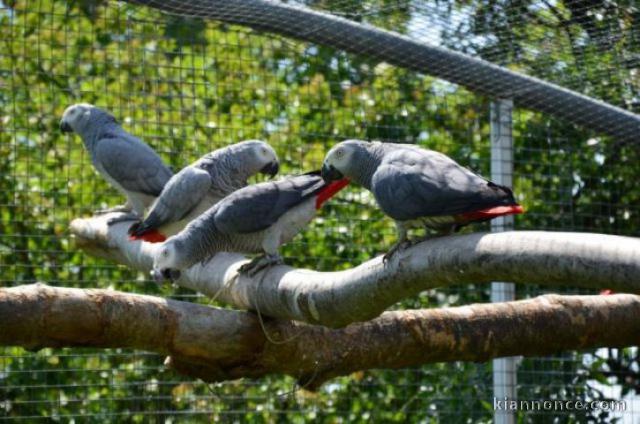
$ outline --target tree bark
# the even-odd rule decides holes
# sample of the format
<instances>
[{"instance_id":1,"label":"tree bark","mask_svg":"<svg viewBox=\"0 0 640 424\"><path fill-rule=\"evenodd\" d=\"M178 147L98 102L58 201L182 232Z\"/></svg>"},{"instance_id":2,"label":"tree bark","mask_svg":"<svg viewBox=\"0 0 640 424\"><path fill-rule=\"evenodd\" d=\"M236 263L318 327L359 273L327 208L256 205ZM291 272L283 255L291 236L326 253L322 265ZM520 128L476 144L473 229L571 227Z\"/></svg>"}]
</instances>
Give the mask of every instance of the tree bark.
<instances>
[{"instance_id":1,"label":"tree bark","mask_svg":"<svg viewBox=\"0 0 640 424\"><path fill-rule=\"evenodd\" d=\"M529 300L437 309L388 312L371 321L336 329L283 320L269 320L264 323L265 334L256 315L250 312L219 309L196 304L108 290L88 290L50 287L43 284L0 289L0 345L37 349L45 347L113 347L141 349L171 356L166 363L179 372L208 381L219 381L244 377L259 377L269 374L286 374L294 377L311 390L332 377L372 368L399 368L445 361L486 361L494 357L521 355L530 356L546 355L566 350L637 345L640 341L640 296L624 294L607 296L570 296L548 295Z\"/></svg>"},{"instance_id":2,"label":"tree bark","mask_svg":"<svg viewBox=\"0 0 640 424\"><path fill-rule=\"evenodd\" d=\"M494 281L536 284L553 287L570 286L597 289L609 288L619 292L640 293L640 239L587 233L533 232L524 231L487 234L474 234L435 238L420 243L397 255L385 266L379 256L351 269L339 272L319 272L282 266L273 267L251 278L237 275L237 270L247 259L240 254L220 253L204 264L198 264L183 272L178 284L218 299L242 309L257 310L268 316L336 327L374 318L396 302L430 288L463 283L480 283ZM128 240L127 223L107 226L105 221L109 215L85 219L75 219L70 226L80 248L93 255L116 261L142 271L151 271L154 253L159 245Z\"/></svg>"}]
</instances>

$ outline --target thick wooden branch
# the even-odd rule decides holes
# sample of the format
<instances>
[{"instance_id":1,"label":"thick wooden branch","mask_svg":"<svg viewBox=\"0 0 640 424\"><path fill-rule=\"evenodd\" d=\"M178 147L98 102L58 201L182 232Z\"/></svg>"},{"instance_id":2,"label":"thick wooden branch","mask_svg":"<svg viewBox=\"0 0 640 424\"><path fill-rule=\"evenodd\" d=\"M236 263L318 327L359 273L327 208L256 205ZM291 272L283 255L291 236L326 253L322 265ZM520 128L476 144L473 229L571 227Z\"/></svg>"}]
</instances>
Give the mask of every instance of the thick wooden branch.
<instances>
[{"instance_id":1,"label":"thick wooden branch","mask_svg":"<svg viewBox=\"0 0 640 424\"><path fill-rule=\"evenodd\" d=\"M609 288L619 292L640 293L640 239L587 233L535 232L524 231L487 234L474 234L435 238L418 244L398 255L385 266L379 256L355 268L339 272L319 272L282 266L274 267L252 278L238 277L236 271L246 260L242 255L221 253L206 263L193 266L184 273L178 284L202 292L243 309L257 310L268 316L338 327L376 317L392 304L426 289L454 284L504 281L552 286L569 286L596 289ZM116 261L143 271L151 270L153 254L158 245L130 241L126 234L127 224L106 225L107 215L88 219L76 219L70 225L80 247L91 254Z\"/></svg>"},{"instance_id":2,"label":"thick wooden branch","mask_svg":"<svg viewBox=\"0 0 640 424\"><path fill-rule=\"evenodd\" d=\"M338 329L280 320L268 320L265 325L269 340L265 336L256 315L250 312L219 309L196 304L108 290L58 288L37 284L0 289L0 345L36 349L46 347L115 347L140 349L170 355L169 365L179 372L208 381L213 381L278 374L291 375L311 389L330 378L361 370L377 368L398 368L444 361L485 361L495 357L521 355L527 356L546 355L569 349L574 350L601 347L621 347L640 344L640 295L568 296L548 295L529 300L438 309L388 312L373 320Z\"/></svg>"}]
</instances>

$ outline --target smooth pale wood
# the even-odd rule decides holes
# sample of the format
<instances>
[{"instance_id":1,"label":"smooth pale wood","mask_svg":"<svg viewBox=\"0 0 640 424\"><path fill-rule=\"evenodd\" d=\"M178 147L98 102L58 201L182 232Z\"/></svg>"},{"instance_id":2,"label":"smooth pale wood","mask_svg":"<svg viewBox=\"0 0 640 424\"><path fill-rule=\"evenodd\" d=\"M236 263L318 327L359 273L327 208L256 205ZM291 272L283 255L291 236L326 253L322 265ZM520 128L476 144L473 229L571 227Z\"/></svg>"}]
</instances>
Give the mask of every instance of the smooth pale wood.
<instances>
[{"instance_id":1,"label":"smooth pale wood","mask_svg":"<svg viewBox=\"0 0 640 424\"><path fill-rule=\"evenodd\" d=\"M204 264L198 264L185 271L177 283L242 309L257 310L267 316L337 327L374 318L394 303L428 289L456 284L501 281L557 287L608 288L619 292L640 293L640 239L602 234L529 231L513 231L491 234L479 233L436 238L419 243L395 256L384 266L381 256L374 258L354 268L338 272L320 272L283 266L273 267L250 278L237 275L237 269L248 259L238 254L220 253ZM130 223L106 226L107 215L73 220L70 231L76 238L78 246L90 254L113 260L142 271L151 271L154 254L159 245L129 240L126 231Z\"/></svg>"}]
</instances>

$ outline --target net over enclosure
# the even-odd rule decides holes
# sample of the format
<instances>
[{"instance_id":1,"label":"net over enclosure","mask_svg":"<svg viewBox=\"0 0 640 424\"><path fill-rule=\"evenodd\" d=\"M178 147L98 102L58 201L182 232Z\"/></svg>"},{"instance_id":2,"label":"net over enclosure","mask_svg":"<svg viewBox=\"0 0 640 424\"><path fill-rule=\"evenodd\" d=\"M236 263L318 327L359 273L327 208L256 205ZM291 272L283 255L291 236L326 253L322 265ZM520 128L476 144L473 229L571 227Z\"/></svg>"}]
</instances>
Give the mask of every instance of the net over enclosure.
<instances>
[{"instance_id":1,"label":"net over enclosure","mask_svg":"<svg viewBox=\"0 0 640 424\"><path fill-rule=\"evenodd\" d=\"M0 152L7 160L0 162L0 279L3 287L42 281L66 287L109 288L204 303L210 300L183 288L156 286L147 276L83 253L70 241L69 221L123 201L96 173L78 137L61 134L57 125L66 106L78 102L92 103L111 111L128 131L150 143L176 171L212 149L250 138L264 139L276 148L286 173L318 168L327 149L336 142L347 138L407 142L439 150L480 173L510 180L527 214L515 218L515 229L583 231L640 236L639 178L640 90L640 10L635 1L540 0L504 1L461 0L207 1L0 1ZM17 348L0 349L0 419L30 422L48 416L64 421L85 418L95 421L230 420L274 421L288 419L423 421L431 419L464 422L489 421L493 414L493 364L454 363L430 365L415 369L369 371L331 380L316 393L292 392L294 380L277 376L210 385L165 370L160 356L131 350L46 349L33 353ZM637 421L638 350L603 349L536 359L517 359L511 366L519 399L627 399L626 420ZM313 224L283 250L288 264L322 270L347 269L385 251L395 238L392 223L381 215L369 194L352 187L330 202ZM394 307L421 308L490 301L490 284L433 289ZM563 421L609 420L622 415L618 411L553 411ZM509 154L492 154L491 146L498 136L509 140ZM545 421L551 411L520 412L521 421ZM531 297L546 289L518 285L515 298ZM490 230L488 223L464 231Z\"/></svg>"}]
</instances>

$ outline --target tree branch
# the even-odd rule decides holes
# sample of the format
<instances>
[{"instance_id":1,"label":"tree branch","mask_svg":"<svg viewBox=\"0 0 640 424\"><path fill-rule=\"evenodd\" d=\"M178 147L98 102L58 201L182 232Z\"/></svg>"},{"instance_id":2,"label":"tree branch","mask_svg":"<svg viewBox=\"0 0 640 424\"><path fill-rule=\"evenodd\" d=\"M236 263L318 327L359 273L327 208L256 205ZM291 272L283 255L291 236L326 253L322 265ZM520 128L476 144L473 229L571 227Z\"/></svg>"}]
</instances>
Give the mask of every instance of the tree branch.
<instances>
[{"instance_id":1,"label":"tree branch","mask_svg":"<svg viewBox=\"0 0 640 424\"><path fill-rule=\"evenodd\" d=\"M479 283L495 281L536 284L555 287L567 285L594 289L608 288L620 292L640 293L640 239L587 233L533 232L524 231L487 234L473 234L436 238L420 243L397 255L385 266L379 256L354 268L339 272L319 272L282 266L272 268L252 278L237 275L236 271L246 260L242 255L225 253L218 254L205 264L198 264L183 272L178 284L224 301L242 309L259 310L263 315L337 327L376 317L395 302L430 288L463 283ZM71 231L76 237L78 245L88 253L122 263L142 271L150 271L156 245L130 241L126 233L127 223L108 227L105 222L109 215L76 220L71 223Z\"/></svg>"},{"instance_id":2,"label":"tree branch","mask_svg":"<svg viewBox=\"0 0 640 424\"><path fill-rule=\"evenodd\" d=\"M546 355L569 349L575 350L602 347L621 347L640 344L640 297L635 295L590 296L568 296L548 295L529 300L438 309L386 312L374 320L338 329L280 320L268 320L264 325L270 339L265 337L256 314L249 312L219 309L196 304L108 290L88 290L50 287L42 284L0 289L0 345L36 349L46 347L115 347L141 349L171 356L166 363L179 372L208 381L213 381L278 374L290 374L311 390L332 377L372 368L399 368L445 361L486 361L494 357L520 355L529 356Z\"/></svg>"}]
</instances>

